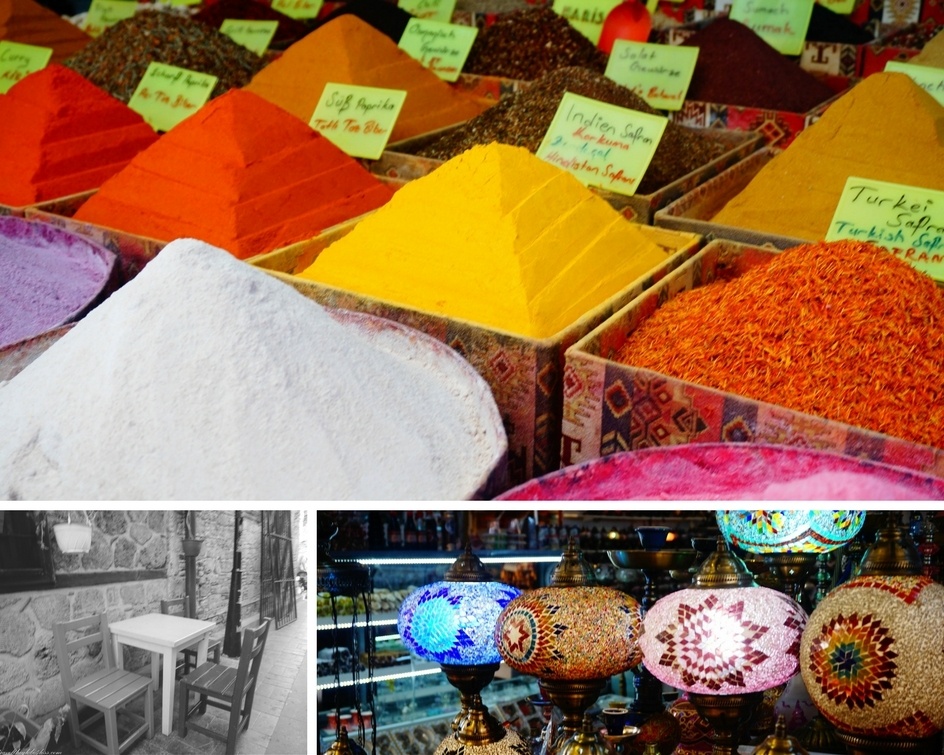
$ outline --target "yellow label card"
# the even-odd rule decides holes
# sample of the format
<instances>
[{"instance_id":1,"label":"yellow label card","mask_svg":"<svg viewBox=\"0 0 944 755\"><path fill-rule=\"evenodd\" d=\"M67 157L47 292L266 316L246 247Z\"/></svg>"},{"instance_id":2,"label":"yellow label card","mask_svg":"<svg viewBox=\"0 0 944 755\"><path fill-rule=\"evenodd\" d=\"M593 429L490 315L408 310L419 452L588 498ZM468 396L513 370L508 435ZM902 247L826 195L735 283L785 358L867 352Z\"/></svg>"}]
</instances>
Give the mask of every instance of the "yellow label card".
<instances>
[{"instance_id":1,"label":"yellow label card","mask_svg":"<svg viewBox=\"0 0 944 755\"><path fill-rule=\"evenodd\" d=\"M616 39L613 45L606 69L605 76L633 91L654 108L668 110L681 110L694 70L699 50L692 46L652 44Z\"/></svg>"},{"instance_id":2,"label":"yellow label card","mask_svg":"<svg viewBox=\"0 0 944 755\"><path fill-rule=\"evenodd\" d=\"M92 37L97 37L107 28L122 20L132 17L136 13L137 3L133 0L91 0L88 10L84 27L84 31Z\"/></svg>"},{"instance_id":3,"label":"yellow label card","mask_svg":"<svg viewBox=\"0 0 944 755\"><path fill-rule=\"evenodd\" d=\"M474 26L467 26L420 19L410 19L399 42L399 47L442 79L451 82L458 79L478 32L478 28Z\"/></svg>"},{"instance_id":4,"label":"yellow label card","mask_svg":"<svg viewBox=\"0 0 944 755\"><path fill-rule=\"evenodd\" d=\"M319 14L323 5L323 0L272 0L271 7L276 10L284 14L297 19L316 18Z\"/></svg>"},{"instance_id":5,"label":"yellow label card","mask_svg":"<svg viewBox=\"0 0 944 755\"><path fill-rule=\"evenodd\" d=\"M929 189L854 177L848 177L826 236L826 240L852 239L871 242L885 248L936 280L944 282L944 192Z\"/></svg>"},{"instance_id":6,"label":"yellow label card","mask_svg":"<svg viewBox=\"0 0 944 755\"><path fill-rule=\"evenodd\" d=\"M668 122L667 118L616 106L566 92L537 152L537 156L572 173L585 185L598 187L625 195L633 195L644 175L658 146Z\"/></svg>"},{"instance_id":7,"label":"yellow label card","mask_svg":"<svg viewBox=\"0 0 944 755\"><path fill-rule=\"evenodd\" d=\"M730 18L749 27L770 45L785 55L798 55L802 52L815 0L734 0L731 4Z\"/></svg>"},{"instance_id":8,"label":"yellow label card","mask_svg":"<svg viewBox=\"0 0 944 755\"><path fill-rule=\"evenodd\" d=\"M905 63L898 61L888 61L885 66L885 72L897 72L906 74L917 84L926 91L940 103L944 106L944 68Z\"/></svg>"},{"instance_id":9,"label":"yellow label card","mask_svg":"<svg viewBox=\"0 0 944 755\"><path fill-rule=\"evenodd\" d=\"M53 52L52 48L31 45L4 40L0 40L0 94L5 93L16 83L21 79L31 73L42 69L48 64Z\"/></svg>"},{"instance_id":10,"label":"yellow label card","mask_svg":"<svg viewBox=\"0 0 944 755\"><path fill-rule=\"evenodd\" d=\"M368 87L328 82L308 124L350 156L371 159L377 159L381 157L406 98L407 91Z\"/></svg>"},{"instance_id":11,"label":"yellow label card","mask_svg":"<svg viewBox=\"0 0 944 755\"><path fill-rule=\"evenodd\" d=\"M258 55L262 55L267 49L277 30L278 20L260 20L224 19L219 30L236 42Z\"/></svg>"},{"instance_id":12,"label":"yellow label card","mask_svg":"<svg viewBox=\"0 0 944 755\"><path fill-rule=\"evenodd\" d=\"M157 131L168 131L207 102L218 80L215 76L156 62L151 62L128 103L129 107L137 112Z\"/></svg>"},{"instance_id":13,"label":"yellow label card","mask_svg":"<svg viewBox=\"0 0 944 755\"><path fill-rule=\"evenodd\" d=\"M832 11L839 14L851 14L857 4L857 0L817 0L817 3Z\"/></svg>"},{"instance_id":14,"label":"yellow label card","mask_svg":"<svg viewBox=\"0 0 944 755\"><path fill-rule=\"evenodd\" d=\"M413 16L420 19L433 20L447 23L451 21L457 0L398 0L397 6L408 12Z\"/></svg>"},{"instance_id":15,"label":"yellow label card","mask_svg":"<svg viewBox=\"0 0 944 755\"><path fill-rule=\"evenodd\" d=\"M601 35L603 22L611 10L619 4L622 0L553 0L552 10L567 19L571 25L589 39L594 45L598 44Z\"/></svg>"}]
</instances>

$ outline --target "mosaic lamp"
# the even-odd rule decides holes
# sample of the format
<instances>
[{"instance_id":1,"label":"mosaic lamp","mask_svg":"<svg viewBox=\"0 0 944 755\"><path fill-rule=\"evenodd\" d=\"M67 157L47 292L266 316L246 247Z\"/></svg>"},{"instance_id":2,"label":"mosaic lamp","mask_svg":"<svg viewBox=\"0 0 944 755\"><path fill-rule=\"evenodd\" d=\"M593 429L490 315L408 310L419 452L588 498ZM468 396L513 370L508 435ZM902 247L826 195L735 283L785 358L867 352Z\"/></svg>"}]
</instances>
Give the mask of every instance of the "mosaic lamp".
<instances>
[{"instance_id":1,"label":"mosaic lamp","mask_svg":"<svg viewBox=\"0 0 944 755\"><path fill-rule=\"evenodd\" d=\"M547 587L527 591L507 605L499 617L495 632L499 652L509 667L537 678L542 692L563 713L556 742L567 741L581 730L584 713L595 702L612 676L630 669L641 661L638 640L642 625L641 608L634 598L616 589L596 585L592 569L582 557L572 537Z\"/></svg>"},{"instance_id":2,"label":"mosaic lamp","mask_svg":"<svg viewBox=\"0 0 944 755\"><path fill-rule=\"evenodd\" d=\"M704 561L694 576L692 587L676 591L658 600L647 612L640 644L647 669L662 682L685 692L697 711L712 727L712 754L732 755L763 698L764 691L783 684L797 673L800 638L807 616L798 603L779 591L757 586L743 561L729 550L723 538L719 537L717 550Z\"/></svg>"},{"instance_id":3,"label":"mosaic lamp","mask_svg":"<svg viewBox=\"0 0 944 755\"><path fill-rule=\"evenodd\" d=\"M800 650L801 674L813 702L823 717L835 727L837 736L851 754L903 752L940 753L939 733L944 727L944 587L923 575L921 557L906 530L891 520L880 529L853 578L830 591L813 612L802 636Z\"/></svg>"},{"instance_id":4,"label":"mosaic lamp","mask_svg":"<svg viewBox=\"0 0 944 755\"><path fill-rule=\"evenodd\" d=\"M420 587L408 595L401 605L398 616L398 630L404 645L418 657L439 663L449 682L460 691L461 710L452 722L452 732L439 746L435 755L446 755L461 752L491 753L509 755L529 755L531 749L518 734L502 726L488 711L481 698L481 692L491 681L501 662L494 637L494 629L500 612L521 593L518 589L495 580L467 544L465 551L446 572L443 580Z\"/></svg>"}]
</instances>

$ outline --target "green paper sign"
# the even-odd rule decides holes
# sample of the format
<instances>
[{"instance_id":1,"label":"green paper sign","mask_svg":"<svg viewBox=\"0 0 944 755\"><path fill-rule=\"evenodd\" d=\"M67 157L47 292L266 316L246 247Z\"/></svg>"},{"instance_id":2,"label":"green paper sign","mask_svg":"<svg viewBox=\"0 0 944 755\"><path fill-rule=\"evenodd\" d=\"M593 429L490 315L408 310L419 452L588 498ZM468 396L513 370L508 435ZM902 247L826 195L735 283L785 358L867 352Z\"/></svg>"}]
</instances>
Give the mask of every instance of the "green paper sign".
<instances>
[{"instance_id":1,"label":"green paper sign","mask_svg":"<svg viewBox=\"0 0 944 755\"><path fill-rule=\"evenodd\" d=\"M323 5L323 0L272 0L271 7L276 10L284 14L297 19L316 18L319 14Z\"/></svg>"},{"instance_id":2,"label":"green paper sign","mask_svg":"<svg viewBox=\"0 0 944 755\"><path fill-rule=\"evenodd\" d=\"M603 22L611 10L619 4L622 0L553 0L552 10L567 19L571 25L589 39L594 45L598 44L601 35Z\"/></svg>"},{"instance_id":3,"label":"green paper sign","mask_svg":"<svg viewBox=\"0 0 944 755\"><path fill-rule=\"evenodd\" d=\"M371 159L377 159L381 157L406 98L407 91L368 87L328 82L308 124L328 139L350 156Z\"/></svg>"},{"instance_id":4,"label":"green paper sign","mask_svg":"<svg viewBox=\"0 0 944 755\"><path fill-rule=\"evenodd\" d=\"M885 66L885 72L899 72L907 75L917 84L926 91L940 103L944 106L944 68L940 68L915 64L903 63L899 61L888 61Z\"/></svg>"},{"instance_id":5,"label":"green paper sign","mask_svg":"<svg viewBox=\"0 0 944 755\"><path fill-rule=\"evenodd\" d=\"M220 31L242 46L259 55L264 54L275 34L278 26L278 21L270 20L224 19L220 27Z\"/></svg>"},{"instance_id":6,"label":"green paper sign","mask_svg":"<svg viewBox=\"0 0 944 755\"><path fill-rule=\"evenodd\" d=\"M826 236L826 240L852 239L871 242L887 249L913 266L938 281L944 281L944 192L856 177L848 177Z\"/></svg>"},{"instance_id":7,"label":"green paper sign","mask_svg":"<svg viewBox=\"0 0 944 755\"><path fill-rule=\"evenodd\" d=\"M151 62L128 103L129 107L137 112L157 131L168 131L207 102L218 80L215 76L156 62Z\"/></svg>"},{"instance_id":8,"label":"green paper sign","mask_svg":"<svg viewBox=\"0 0 944 755\"><path fill-rule=\"evenodd\" d=\"M97 37L107 28L122 20L132 17L136 13L137 3L133 0L91 0L88 10L84 27L84 31L92 37Z\"/></svg>"},{"instance_id":9,"label":"green paper sign","mask_svg":"<svg viewBox=\"0 0 944 755\"><path fill-rule=\"evenodd\" d=\"M749 27L770 45L785 55L798 55L802 52L815 0L733 0L729 17Z\"/></svg>"},{"instance_id":10,"label":"green paper sign","mask_svg":"<svg viewBox=\"0 0 944 755\"><path fill-rule=\"evenodd\" d=\"M817 0L817 3L834 12L840 14L851 14L857 4L857 0Z\"/></svg>"},{"instance_id":11,"label":"green paper sign","mask_svg":"<svg viewBox=\"0 0 944 755\"><path fill-rule=\"evenodd\" d=\"M450 22L458 0L398 0L398 7L408 12L416 18L430 20L434 20L446 23Z\"/></svg>"},{"instance_id":12,"label":"green paper sign","mask_svg":"<svg viewBox=\"0 0 944 755\"><path fill-rule=\"evenodd\" d=\"M452 82L458 79L478 32L478 27L453 24L420 19L411 19L408 23L398 45L403 50L442 79Z\"/></svg>"},{"instance_id":13,"label":"green paper sign","mask_svg":"<svg viewBox=\"0 0 944 755\"><path fill-rule=\"evenodd\" d=\"M653 44L617 39L613 45L606 69L605 76L633 91L654 108L668 110L681 110L692 77L699 52L698 48L689 46Z\"/></svg>"},{"instance_id":14,"label":"green paper sign","mask_svg":"<svg viewBox=\"0 0 944 755\"><path fill-rule=\"evenodd\" d=\"M668 122L667 118L616 106L566 92L536 154L543 160L569 171L585 185L594 186L625 195L634 194L652 159Z\"/></svg>"},{"instance_id":15,"label":"green paper sign","mask_svg":"<svg viewBox=\"0 0 944 755\"><path fill-rule=\"evenodd\" d=\"M52 48L31 45L4 40L0 40L0 94L5 93L18 81L31 73L42 69L48 64L53 52Z\"/></svg>"}]
</instances>

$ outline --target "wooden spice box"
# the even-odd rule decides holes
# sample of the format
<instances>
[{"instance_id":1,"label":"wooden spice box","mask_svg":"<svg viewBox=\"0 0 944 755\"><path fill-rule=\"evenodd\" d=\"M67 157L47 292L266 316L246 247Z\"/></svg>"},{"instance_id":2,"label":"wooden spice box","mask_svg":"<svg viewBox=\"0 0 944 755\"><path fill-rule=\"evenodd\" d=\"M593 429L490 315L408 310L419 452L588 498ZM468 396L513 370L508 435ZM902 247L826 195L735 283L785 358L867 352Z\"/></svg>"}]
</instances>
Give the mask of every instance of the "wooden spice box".
<instances>
[{"instance_id":1,"label":"wooden spice box","mask_svg":"<svg viewBox=\"0 0 944 755\"><path fill-rule=\"evenodd\" d=\"M565 355L561 465L580 463L621 451L698 442L744 442L786 445L838 452L944 477L944 449L934 448L670 377L659 373L619 363L613 359L630 334L667 301L687 291L715 280L721 272L737 274L770 260L779 250L715 239L695 255L569 348Z\"/></svg>"},{"instance_id":2,"label":"wooden spice box","mask_svg":"<svg viewBox=\"0 0 944 755\"><path fill-rule=\"evenodd\" d=\"M300 278L293 274L308 267L323 249L352 230L356 221L333 228L319 237L246 261L266 270L324 306L355 310L391 319L424 332L454 348L468 360L489 385L502 416L509 443L509 485L515 485L558 468L561 441L562 381L565 350L615 312L687 260L701 247L702 239L698 235L653 228L648 229L665 249L665 261L645 276L628 283L624 289L553 336L539 340L486 327L466 321L428 313Z\"/></svg>"}]
</instances>

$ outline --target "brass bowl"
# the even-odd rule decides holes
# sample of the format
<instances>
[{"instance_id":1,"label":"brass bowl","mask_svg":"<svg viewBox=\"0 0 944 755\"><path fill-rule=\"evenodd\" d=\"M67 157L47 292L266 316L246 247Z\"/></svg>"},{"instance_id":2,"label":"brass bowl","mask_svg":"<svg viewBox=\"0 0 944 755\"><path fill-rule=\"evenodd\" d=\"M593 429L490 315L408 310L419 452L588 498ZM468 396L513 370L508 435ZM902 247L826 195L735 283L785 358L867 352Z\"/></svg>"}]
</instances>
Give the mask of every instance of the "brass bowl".
<instances>
[{"instance_id":1,"label":"brass bowl","mask_svg":"<svg viewBox=\"0 0 944 755\"><path fill-rule=\"evenodd\" d=\"M634 550L620 550L618 551L606 551L609 558L615 567L648 570L683 570L688 568L694 563L696 556L696 550L662 550L656 551Z\"/></svg>"}]
</instances>

